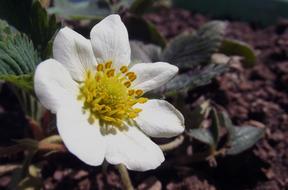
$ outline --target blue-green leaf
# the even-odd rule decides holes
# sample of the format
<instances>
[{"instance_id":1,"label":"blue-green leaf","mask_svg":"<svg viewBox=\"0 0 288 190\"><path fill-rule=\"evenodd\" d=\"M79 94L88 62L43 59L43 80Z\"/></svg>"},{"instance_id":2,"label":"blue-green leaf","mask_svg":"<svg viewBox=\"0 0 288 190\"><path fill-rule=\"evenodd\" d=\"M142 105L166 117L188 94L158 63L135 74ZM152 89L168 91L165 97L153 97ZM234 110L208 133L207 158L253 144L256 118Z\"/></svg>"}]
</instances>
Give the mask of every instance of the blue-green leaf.
<instances>
[{"instance_id":1,"label":"blue-green leaf","mask_svg":"<svg viewBox=\"0 0 288 190\"><path fill-rule=\"evenodd\" d=\"M192 137L203 143L208 144L212 146L214 146L215 142L213 138L212 134L210 130L205 128L199 128L197 129L192 129L188 130L187 134L191 137Z\"/></svg>"},{"instance_id":2,"label":"blue-green leaf","mask_svg":"<svg viewBox=\"0 0 288 190\"><path fill-rule=\"evenodd\" d=\"M137 63L142 62L146 63L155 62L159 61L161 53L161 49L160 47L153 44L144 44L143 42L139 41L130 41L131 53L131 61L132 63L136 62Z\"/></svg>"},{"instance_id":3,"label":"blue-green leaf","mask_svg":"<svg viewBox=\"0 0 288 190\"><path fill-rule=\"evenodd\" d=\"M257 141L263 137L265 130L264 128L259 128L248 126L243 126L241 127L235 127L235 134L233 134L233 138L231 138L230 147L227 151L228 156L229 155L233 155L238 154L252 147Z\"/></svg>"},{"instance_id":4,"label":"blue-green leaf","mask_svg":"<svg viewBox=\"0 0 288 190\"><path fill-rule=\"evenodd\" d=\"M227 39L223 40L223 41L219 51L227 55L236 55L241 56L244 58L242 62L245 68L246 67L253 67L255 64L257 60L256 54L255 53L253 49L250 45L243 42L236 40Z\"/></svg>"},{"instance_id":5,"label":"blue-green leaf","mask_svg":"<svg viewBox=\"0 0 288 190\"><path fill-rule=\"evenodd\" d=\"M211 132L214 142L215 145L217 145L219 141L220 135L220 124L218 116L218 114L215 108L212 108L211 115L211 120L212 120L210 128L209 128Z\"/></svg>"},{"instance_id":6,"label":"blue-green leaf","mask_svg":"<svg viewBox=\"0 0 288 190\"><path fill-rule=\"evenodd\" d=\"M35 70L36 66L40 61L40 59L37 52L34 48L33 44L28 37L24 34L22 34L17 31L12 31L8 24L1 20L0 21L0 35L1 33L0 40L0 79L9 82L22 89L29 92L33 92L33 74Z\"/></svg>"},{"instance_id":7,"label":"blue-green leaf","mask_svg":"<svg viewBox=\"0 0 288 190\"><path fill-rule=\"evenodd\" d=\"M211 62L211 58L212 54L216 52L219 48L222 42L226 27L226 23L218 21L213 21L208 23L203 26L196 32L187 34L187 33L178 36L168 44L167 48L163 51L162 60L178 66L181 69L189 68L193 68L198 66L208 64Z\"/></svg>"},{"instance_id":8,"label":"blue-green leaf","mask_svg":"<svg viewBox=\"0 0 288 190\"><path fill-rule=\"evenodd\" d=\"M212 79L228 70L228 66L226 65L215 64L211 64L206 66L201 67L201 66L190 71L176 76L171 80L163 86L161 88L157 89L157 92L159 92L163 93L167 95L174 95L174 94L179 92L180 91L186 91L191 90L197 87L206 85L210 83Z\"/></svg>"}]
</instances>

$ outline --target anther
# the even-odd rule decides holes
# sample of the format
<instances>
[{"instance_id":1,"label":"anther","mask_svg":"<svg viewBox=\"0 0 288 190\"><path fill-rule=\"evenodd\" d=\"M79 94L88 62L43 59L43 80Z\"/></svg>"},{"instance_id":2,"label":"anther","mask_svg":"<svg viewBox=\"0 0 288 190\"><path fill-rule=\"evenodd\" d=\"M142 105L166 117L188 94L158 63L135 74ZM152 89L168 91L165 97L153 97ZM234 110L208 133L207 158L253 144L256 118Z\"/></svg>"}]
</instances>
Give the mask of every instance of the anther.
<instances>
[{"instance_id":1,"label":"anther","mask_svg":"<svg viewBox=\"0 0 288 190\"><path fill-rule=\"evenodd\" d=\"M135 80L137 77L135 74L133 75L128 77L131 82Z\"/></svg>"},{"instance_id":2,"label":"anther","mask_svg":"<svg viewBox=\"0 0 288 190\"><path fill-rule=\"evenodd\" d=\"M93 124L95 121L94 117L91 115L90 115L88 119L89 124Z\"/></svg>"},{"instance_id":3,"label":"anther","mask_svg":"<svg viewBox=\"0 0 288 190\"><path fill-rule=\"evenodd\" d=\"M139 103L143 104L147 102L149 100L146 98L142 98L144 97L138 99L138 103Z\"/></svg>"},{"instance_id":4,"label":"anther","mask_svg":"<svg viewBox=\"0 0 288 190\"><path fill-rule=\"evenodd\" d=\"M98 64L97 67L97 71L103 71L104 69L104 68L103 64Z\"/></svg>"},{"instance_id":5,"label":"anther","mask_svg":"<svg viewBox=\"0 0 288 190\"><path fill-rule=\"evenodd\" d=\"M128 72L126 75L130 81L134 81L136 78L136 74L133 72Z\"/></svg>"},{"instance_id":6,"label":"anther","mask_svg":"<svg viewBox=\"0 0 288 190\"><path fill-rule=\"evenodd\" d=\"M142 96L144 92L142 91L144 90L138 89L137 89L135 93L137 96Z\"/></svg>"},{"instance_id":7,"label":"anther","mask_svg":"<svg viewBox=\"0 0 288 190\"><path fill-rule=\"evenodd\" d=\"M126 73L128 71L128 67L126 66L122 66L120 69L120 70L122 73Z\"/></svg>"},{"instance_id":8,"label":"anther","mask_svg":"<svg viewBox=\"0 0 288 190\"><path fill-rule=\"evenodd\" d=\"M81 94L77 96L77 100L80 100L84 98L85 97Z\"/></svg>"},{"instance_id":9,"label":"anther","mask_svg":"<svg viewBox=\"0 0 288 190\"><path fill-rule=\"evenodd\" d=\"M105 64L105 68L107 69L111 68L112 64L112 61L107 61Z\"/></svg>"},{"instance_id":10,"label":"anther","mask_svg":"<svg viewBox=\"0 0 288 190\"><path fill-rule=\"evenodd\" d=\"M125 74L129 79L129 75L130 77L136 74L133 72L129 72Z\"/></svg>"},{"instance_id":11,"label":"anther","mask_svg":"<svg viewBox=\"0 0 288 190\"><path fill-rule=\"evenodd\" d=\"M113 77L115 73L115 69L111 69L107 71L106 75L109 77Z\"/></svg>"},{"instance_id":12,"label":"anther","mask_svg":"<svg viewBox=\"0 0 288 190\"><path fill-rule=\"evenodd\" d=\"M131 88L128 92L128 95L131 96L133 95L135 91L132 89Z\"/></svg>"},{"instance_id":13,"label":"anther","mask_svg":"<svg viewBox=\"0 0 288 190\"><path fill-rule=\"evenodd\" d=\"M130 81L126 81L125 83L124 81L124 85L128 88L131 86L131 82Z\"/></svg>"}]
</instances>

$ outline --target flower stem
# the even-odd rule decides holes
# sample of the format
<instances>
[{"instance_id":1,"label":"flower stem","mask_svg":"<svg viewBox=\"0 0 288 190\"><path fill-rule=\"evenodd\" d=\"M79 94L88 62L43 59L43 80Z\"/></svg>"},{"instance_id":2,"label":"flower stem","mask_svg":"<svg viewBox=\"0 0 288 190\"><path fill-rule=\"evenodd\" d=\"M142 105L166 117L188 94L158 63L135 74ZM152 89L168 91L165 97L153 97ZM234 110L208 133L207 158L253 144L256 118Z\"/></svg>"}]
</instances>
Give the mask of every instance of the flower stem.
<instances>
[{"instance_id":1,"label":"flower stem","mask_svg":"<svg viewBox=\"0 0 288 190\"><path fill-rule=\"evenodd\" d=\"M131 179L130 180L129 174L126 168L123 164L120 164L116 166L120 174L123 185L124 185L124 189L129 190L133 190L134 188L132 184Z\"/></svg>"},{"instance_id":2,"label":"flower stem","mask_svg":"<svg viewBox=\"0 0 288 190\"><path fill-rule=\"evenodd\" d=\"M173 141L166 144L159 145L162 151L169 151L174 149L178 147L182 144L184 140L184 136L182 135L179 136L173 140Z\"/></svg>"}]
</instances>

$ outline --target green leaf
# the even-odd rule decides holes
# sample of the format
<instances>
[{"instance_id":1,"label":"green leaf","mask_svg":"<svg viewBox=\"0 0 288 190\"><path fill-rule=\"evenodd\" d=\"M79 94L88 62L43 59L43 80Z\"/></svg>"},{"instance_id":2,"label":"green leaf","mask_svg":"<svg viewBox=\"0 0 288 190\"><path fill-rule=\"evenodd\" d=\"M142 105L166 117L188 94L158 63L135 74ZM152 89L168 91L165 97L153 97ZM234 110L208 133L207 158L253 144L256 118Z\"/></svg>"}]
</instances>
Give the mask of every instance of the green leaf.
<instances>
[{"instance_id":1,"label":"green leaf","mask_svg":"<svg viewBox=\"0 0 288 190\"><path fill-rule=\"evenodd\" d=\"M210 83L212 79L228 70L228 66L227 65L211 64L206 66L202 67L195 68L191 71L181 74L177 75L171 80L163 86L155 91L155 93L164 93L167 95L172 95L176 94L180 91L186 91L191 90L197 87L206 85Z\"/></svg>"},{"instance_id":2,"label":"green leaf","mask_svg":"<svg viewBox=\"0 0 288 190\"><path fill-rule=\"evenodd\" d=\"M32 40L34 44L34 45L41 53L42 60L47 58L50 57L52 52L48 52L46 48L49 48L49 43L52 39L55 33L57 32L61 25L59 22L56 22L56 18L54 15L50 16L48 16L47 12L41 5L39 1L37 1L33 3L31 12L29 17L31 25L30 26L30 31L28 35Z\"/></svg>"},{"instance_id":3,"label":"green leaf","mask_svg":"<svg viewBox=\"0 0 288 190\"><path fill-rule=\"evenodd\" d=\"M7 37L9 35L12 33L11 28L7 22L3 20L0 19L0 32L1 30L0 35L0 41L4 41Z\"/></svg>"},{"instance_id":4,"label":"green leaf","mask_svg":"<svg viewBox=\"0 0 288 190\"><path fill-rule=\"evenodd\" d=\"M235 136L236 134L235 128L229 116L226 111L222 111L220 115L220 121L221 125L227 129L228 131L228 139L229 137L228 141L231 142L231 139L235 139L237 137Z\"/></svg>"},{"instance_id":5,"label":"green leaf","mask_svg":"<svg viewBox=\"0 0 288 190\"><path fill-rule=\"evenodd\" d=\"M11 25L21 32L25 33L33 42L35 48L41 52L41 56L43 59L49 57L51 52L47 52L46 48L47 48L49 42L55 33L60 27L60 23L57 23L55 16L48 16L46 10L43 8L38 0L32 1L34 0L0 0L0 18L6 20Z\"/></svg>"},{"instance_id":6,"label":"green leaf","mask_svg":"<svg viewBox=\"0 0 288 190\"><path fill-rule=\"evenodd\" d=\"M37 52L34 48L33 44L28 37L24 34L22 34L15 29L10 27L8 24L0 19L0 80L4 80L10 84L10 88L16 95L21 105L22 109L26 115L32 118L36 121L38 121L40 117L42 110L41 106L34 96L33 85L33 76L36 66L40 61L40 59Z\"/></svg>"},{"instance_id":7,"label":"green leaf","mask_svg":"<svg viewBox=\"0 0 288 190\"><path fill-rule=\"evenodd\" d=\"M186 126L186 129L191 129L200 128L205 118L206 114L210 112L210 105L209 101L206 101L196 107L192 112L188 113L189 115L189 120L190 118L193 122L188 126ZM185 114L184 112L183 114Z\"/></svg>"},{"instance_id":8,"label":"green leaf","mask_svg":"<svg viewBox=\"0 0 288 190\"><path fill-rule=\"evenodd\" d=\"M206 144L208 144L212 146L214 146L215 142L213 138L213 135L212 135L210 130L208 129L203 128L200 128L196 129L192 129L188 130L187 134L191 137L197 139L197 140Z\"/></svg>"},{"instance_id":9,"label":"green leaf","mask_svg":"<svg viewBox=\"0 0 288 190\"><path fill-rule=\"evenodd\" d=\"M215 145L217 145L219 141L220 133L220 124L218 116L218 114L215 108L212 108L211 115L212 122L210 128L209 128L211 132L214 142Z\"/></svg>"},{"instance_id":10,"label":"green leaf","mask_svg":"<svg viewBox=\"0 0 288 190\"><path fill-rule=\"evenodd\" d=\"M0 19L1 24L0 25L0 32L1 36L0 41L0 79L13 84L18 87L26 91L31 92L33 91L33 74L35 70L36 66L40 61L40 59L37 52L34 48L32 43L25 34L21 34L17 31L12 32L12 29L1 20Z\"/></svg>"},{"instance_id":11,"label":"green leaf","mask_svg":"<svg viewBox=\"0 0 288 190\"><path fill-rule=\"evenodd\" d=\"M225 39L222 43L222 44L219 50L220 52L225 54L228 55L238 55L243 57L245 59L242 61L244 66L248 68L254 66L257 60L257 58L253 49L250 45L243 42L237 40Z\"/></svg>"},{"instance_id":12,"label":"green leaf","mask_svg":"<svg viewBox=\"0 0 288 190\"><path fill-rule=\"evenodd\" d=\"M209 128L200 128L192 129L188 130L188 135L202 142L210 145L215 148L216 148L219 141L220 133L220 125L218 115L216 110L213 107L210 113L211 119L212 120L211 124ZM205 118L205 112L203 112L208 110L202 110L202 114L198 114L199 116L199 118L195 118L199 123L200 125L198 126L202 127L201 124ZM209 109L208 108L205 102L204 103L203 108Z\"/></svg>"},{"instance_id":13,"label":"green leaf","mask_svg":"<svg viewBox=\"0 0 288 190\"><path fill-rule=\"evenodd\" d=\"M33 93L33 74L26 74L24 75L17 75L19 76L13 75L0 75L0 79L10 83L23 90L28 92Z\"/></svg>"},{"instance_id":14,"label":"green leaf","mask_svg":"<svg viewBox=\"0 0 288 190\"><path fill-rule=\"evenodd\" d=\"M164 37L160 34L155 26L150 22L140 17L130 15L129 17L126 17L124 21L126 26L129 33L129 38L132 39L138 39L147 43L152 43L157 45L161 47L165 47L166 45L166 41Z\"/></svg>"},{"instance_id":15,"label":"green leaf","mask_svg":"<svg viewBox=\"0 0 288 190\"><path fill-rule=\"evenodd\" d=\"M13 34L6 38L6 40L0 40L0 75L8 75L12 74L17 75L30 74L34 71L36 66L40 61L40 59L37 52L34 48L32 43L27 37L27 36L17 33L18 34Z\"/></svg>"},{"instance_id":16,"label":"green leaf","mask_svg":"<svg viewBox=\"0 0 288 190\"><path fill-rule=\"evenodd\" d=\"M55 0L54 2L54 6L48 9L49 14L55 14L62 17L72 19L78 20L83 19L91 19L100 20L104 18L106 16L112 13L112 9L111 11L109 5L106 0L94 0L79 2L72 2L68 0Z\"/></svg>"},{"instance_id":17,"label":"green leaf","mask_svg":"<svg viewBox=\"0 0 288 190\"><path fill-rule=\"evenodd\" d=\"M144 62L149 63L159 61L160 56L161 52L161 48L160 47L153 44L144 44L143 42L137 41L130 41L131 53L131 62Z\"/></svg>"},{"instance_id":18,"label":"green leaf","mask_svg":"<svg viewBox=\"0 0 288 190\"><path fill-rule=\"evenodd\" d=\"M204 65L210 63L212 54L216 52L219 48L223 39L223 36L225 32L226 26L226 22L213 21L208 23L203 26L196 32L188 34L187 33L180 35L170 42L167 47L164 51L162 56L162 60L178 66L178 67L183 69L188 68L193 68L201 64Z\"/></svg>"},{"instance_id":19,"label":"green leaf","mask_svg":"<svg viewBox=\"0 0 288 190\"><path fill-rule=\"evenodd\" d=\"M259 128L248 126L243 126L241 127L235 127L234 134L230 137L234 137L232 138L231 139L230 147L227 151L228 156L229 155L233 155L238 154L252 147L257 141L263 137L265 130L264 128Z\"/></svg>"},{"instance_id":20,"label":"green leaf","mask_svg":"<svg viewBox=\"0 0 288 190\"><path fill-rule=\"evenodd\" d=\"M250 148L263 136L265 132L265 128L258 128L249 126L245 126L237 127L233 125L231 120L228 115L224 110L220 115L220 120L222 124L228 131L228 144L229 148L226 153L229 155L233 155L238 154Z\"/></svg>"}]
</instances>

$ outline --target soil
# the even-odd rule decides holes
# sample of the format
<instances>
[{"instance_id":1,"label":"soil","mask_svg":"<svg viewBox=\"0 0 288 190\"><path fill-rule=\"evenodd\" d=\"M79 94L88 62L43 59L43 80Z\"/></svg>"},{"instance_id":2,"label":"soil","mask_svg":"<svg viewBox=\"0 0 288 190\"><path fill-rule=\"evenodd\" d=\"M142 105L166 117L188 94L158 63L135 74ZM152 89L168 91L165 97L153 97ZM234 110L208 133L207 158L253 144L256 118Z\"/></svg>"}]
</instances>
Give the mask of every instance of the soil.
<instances>
[{"instance_id":1,"label":"soil","mask_svg":"<svg viewBox=\"0 0 288 190\"><path fill-rule=\"evenodd\" d=\"M256 65L250 69L245 69L239 64L235 64L228 72L214 80L210 85L198 88L189 93L191 101L196 100L199 94L203 94L217 104L226 108L234 123L238 125L249 124L257 127L264 124L266 128L265 137L259 141L255 147L236 156L229 156L217 158L217 167L210 167L208 162L194 162L184 165L170 164L184 154L189 154L191 148L186 141L179 149L167 153L165 163L159 169L147 172L129 172L135 187L139 189L159 189L224 190L283 190L288 189L288 50L288 21L283 20L276 24L265 28L241 22L229 21L227 37L244 41L254 47L257 53L258 60ZM72 155L64 154L55 154L47 157L46 161L42 163L43 168L42 173L45 189L121 189L122 187L118 173L112 166L108 166L106 173L103 173L101 168L90 167L84 164ZM146 14L145 18L152 22L166 38L170 39L184 31L193 31L212 18L178 9L166 9L153 14ZM27 125L14 95L4 86L0 96L0 113L1 145L6 144L9 138L16 139L20 136L29 136L29 130L25 130L21 123ZM8 163L16 163L22 159L22 155L8 158L4 157L0 159L2 165ZM0 189L5 189L10 180L10 174L0 175ZM6 134L7 129L18 132Z\"/></svg>"}]
</instances>

